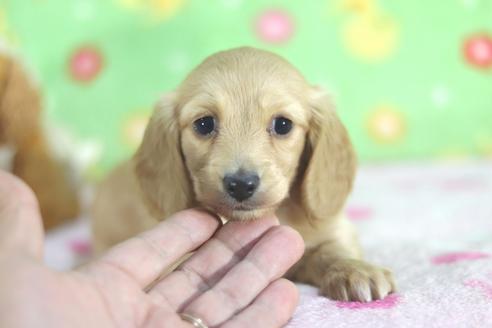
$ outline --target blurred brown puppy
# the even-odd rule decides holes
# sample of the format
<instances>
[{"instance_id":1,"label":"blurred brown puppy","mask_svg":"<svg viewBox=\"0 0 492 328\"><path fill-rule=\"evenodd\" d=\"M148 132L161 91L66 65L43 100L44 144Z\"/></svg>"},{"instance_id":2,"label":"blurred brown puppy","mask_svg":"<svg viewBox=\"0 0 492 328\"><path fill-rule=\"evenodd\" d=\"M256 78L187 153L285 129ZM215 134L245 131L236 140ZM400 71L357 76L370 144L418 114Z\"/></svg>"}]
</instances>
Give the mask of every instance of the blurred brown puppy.
<instances>
[{"instance_id":1,"label":"blurred brown puppy","mask_svg":"<svg viewBox=\"0 0 492 328\"><path fill-rule=\"evenodd\" d=\"M77 216L79 212L79 205L77 195L73 186L65 174L62 164L53 158L43 134L41 120L41 104L39 92L30 81L18 62L8 55L0 54L0 149L11 151L13 158L7 164L9 169L27 183L33 190L38 198L45 228L51 228Z\"/></svg>"},{"instance_id":2,"label":"blurred brown puppy","mask_svg":"<svg viewBox=\"0 0 492 328\"><path fill-rule=\"evenodd\" d=\"M312 284L319 287L322 294L337 300L369 301L382 298L395 289L390 271L363 261L354 231L343 215L343 207L354 180L356 161L348 135L336 114L328 96L320 90L308 84L299 72L285 60L271 53L251 48L240 48L218 53L208 58L189 75L176 91L165 96L156 107L146 130L143 141L135 157L115 170L101 186L94 207L94 228L96 247L101 250L154 225L160 220L180 210L195 206L202 206L230 220L252 220L275 212L282 223L292 226L302 234L307 248L304 257L290 272L289 277L296 281Z\"/></svg>"}]
</instances>

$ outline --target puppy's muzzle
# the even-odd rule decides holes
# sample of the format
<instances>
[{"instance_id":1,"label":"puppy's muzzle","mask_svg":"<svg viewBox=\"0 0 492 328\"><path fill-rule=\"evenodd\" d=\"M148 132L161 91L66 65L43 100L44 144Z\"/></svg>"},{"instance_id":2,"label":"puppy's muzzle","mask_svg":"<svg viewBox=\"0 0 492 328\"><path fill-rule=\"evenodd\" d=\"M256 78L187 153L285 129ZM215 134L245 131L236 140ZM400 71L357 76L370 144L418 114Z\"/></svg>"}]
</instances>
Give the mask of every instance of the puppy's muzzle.
<instances>
[{"instance_id":1,"label":"puppy's muzzle","mask_svg":"<svg viewBox=\"0 0 492 328\"><path fill-rule=\"evenodd\" d=\"M254 194L258 187L260 183L260 177L255 173L242 171L240 170L233 174L229 174L224 177L223 182L224 190L233 198L239 202L241 202L249 198Z\"/></svg>"}]
</instances>

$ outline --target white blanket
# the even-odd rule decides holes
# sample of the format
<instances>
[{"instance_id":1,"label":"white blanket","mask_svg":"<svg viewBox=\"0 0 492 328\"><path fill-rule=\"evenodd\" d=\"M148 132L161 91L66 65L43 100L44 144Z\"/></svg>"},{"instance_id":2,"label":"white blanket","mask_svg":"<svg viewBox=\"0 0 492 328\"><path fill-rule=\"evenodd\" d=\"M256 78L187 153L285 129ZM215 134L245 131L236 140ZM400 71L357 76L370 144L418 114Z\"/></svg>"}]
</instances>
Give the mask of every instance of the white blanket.
<instances>
[{"instance_id":1,"label":"white blanket","mask_svg":"<svg viewBox=\"0 0 492 328\"><path fill-rule=\"evenodd\" d=\"M358 228L361 241L368 260L391 269L395 275L398 292L381 301L369 303L337 302L318 296L315 288L299 285L302 299L288 328L347 327L492 327L492 162L475 163L382 165L363 167L359 172L354 191L348 203L347 212ZM46 261L49 265L61 269L70 268L90 253L89 230L86 220L82 219L76 223L51 233L47 237Z\"/></svg>"}]
</instances>

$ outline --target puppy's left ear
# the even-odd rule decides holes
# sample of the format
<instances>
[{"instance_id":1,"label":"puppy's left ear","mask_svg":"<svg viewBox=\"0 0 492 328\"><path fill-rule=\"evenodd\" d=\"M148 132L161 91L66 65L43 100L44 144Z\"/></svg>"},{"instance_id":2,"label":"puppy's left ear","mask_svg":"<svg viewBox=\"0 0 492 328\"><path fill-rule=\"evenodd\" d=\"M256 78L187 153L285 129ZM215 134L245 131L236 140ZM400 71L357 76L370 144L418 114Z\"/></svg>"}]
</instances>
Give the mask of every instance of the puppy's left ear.
<instances>
[{"instance_id":1,"label":"puppy's left ear","mask_svg":"<svg viewBox=\"0 0 492 328\"><path fill-rule=\"evenodd\" d=\"M312 88L308 102L312 115L305 152L305 169L301 184L301 202L309 217L315 220L331 218L340 212L352 187L355 176L356 158L347 131L339 119L328 95L318 88Z\"/></svg>"}]
</instances>

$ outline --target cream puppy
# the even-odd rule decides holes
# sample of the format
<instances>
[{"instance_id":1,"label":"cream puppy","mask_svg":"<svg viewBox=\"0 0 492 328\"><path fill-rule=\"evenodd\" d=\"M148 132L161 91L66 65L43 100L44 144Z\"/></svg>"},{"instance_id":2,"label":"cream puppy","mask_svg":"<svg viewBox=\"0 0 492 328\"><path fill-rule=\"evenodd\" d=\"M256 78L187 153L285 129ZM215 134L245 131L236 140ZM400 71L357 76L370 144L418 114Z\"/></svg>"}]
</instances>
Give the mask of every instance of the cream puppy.
<instances>
[{"instance_id":1,"label":"cream puppy","mask_svg":"<svg viewBox=\"0 0 492 328\"><path fill-rule=\"evenodd\" d=\"M289 272L289 279L318 286L322 294L337 300L369 301L383 298L395 289L390 271L363 261L354 230L343 214L343 206L352 187L355 174L356 160L347 132L337 116L328 96L322 91L310 85L292 65L277 55L253 48L239 48L214 54L194 69L177 89L163 97L156 107L148 125L141 145L134 157L111 173L101 186L94 207L94 232L97 249L103 249L152 226L175 212L194 206L202 206L230 220L253 220L275 212L283 224L290 225L302 234L307 248L302 260Z\"/></svg>"}]
</instances>

